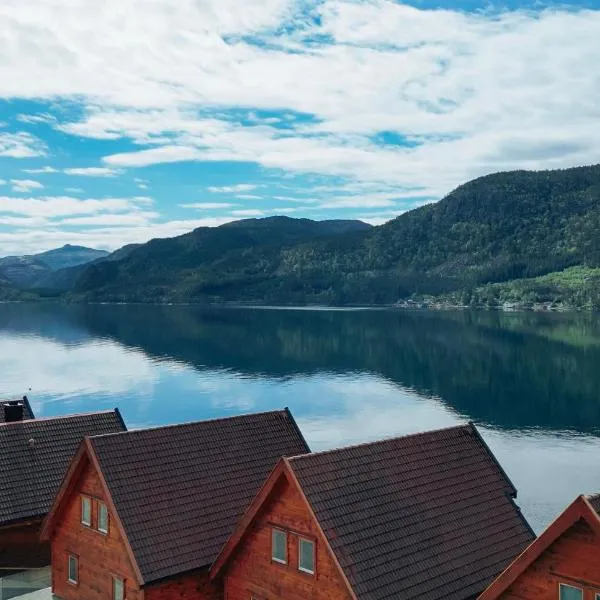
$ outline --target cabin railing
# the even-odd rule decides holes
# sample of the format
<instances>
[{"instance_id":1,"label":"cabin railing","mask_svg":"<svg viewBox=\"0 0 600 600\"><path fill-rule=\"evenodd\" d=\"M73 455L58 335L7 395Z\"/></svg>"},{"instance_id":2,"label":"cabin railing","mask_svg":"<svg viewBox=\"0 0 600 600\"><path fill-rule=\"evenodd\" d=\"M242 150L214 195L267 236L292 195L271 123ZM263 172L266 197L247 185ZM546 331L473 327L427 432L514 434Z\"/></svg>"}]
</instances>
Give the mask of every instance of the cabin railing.
<instances>
[{"instance_id":1,"label":"cabin railing","mask_svg":"<svg viewBox=\"0 0 600 600\"><path fill-rule=\"evenodd\" d=\"M52 598L49 589L51 585L50 567L43 567L45 568L32 569L16 572L12 572L5 574L0 569L0 600L39 600L44 600L45 597ZM48 594L42 594L41 590L48 590ZM41 592L37 596L35 592Z\"/></svg>"}]
</instances>

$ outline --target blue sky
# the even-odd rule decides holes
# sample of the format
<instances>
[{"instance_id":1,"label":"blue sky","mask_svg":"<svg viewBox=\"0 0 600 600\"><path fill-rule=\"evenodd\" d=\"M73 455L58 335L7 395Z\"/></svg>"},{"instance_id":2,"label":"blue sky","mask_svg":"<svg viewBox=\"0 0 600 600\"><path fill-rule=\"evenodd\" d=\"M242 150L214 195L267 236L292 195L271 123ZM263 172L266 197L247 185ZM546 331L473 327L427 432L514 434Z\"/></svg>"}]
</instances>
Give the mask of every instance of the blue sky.
<instances>
[{"instance_id":1,"label":"blue sky","mask_svg":"<svg viewBox=\"0 0 600 600\"><path fill-rule=\"evenodd\" d=\"M560 168L597 162L600 155L600 0L562 4L527 2L480 3L474 0L397 2L390 0L107 0L99 4L80 0L4 0L0 5L0 255L30 253L73 242L112 250L126 243L179 234L202 225L217 225L234 219L282 214L313 218L361 218L377 225L419 205L439 199L462 182L486 173L517 168Z\"/></svg>"}]
</instances>

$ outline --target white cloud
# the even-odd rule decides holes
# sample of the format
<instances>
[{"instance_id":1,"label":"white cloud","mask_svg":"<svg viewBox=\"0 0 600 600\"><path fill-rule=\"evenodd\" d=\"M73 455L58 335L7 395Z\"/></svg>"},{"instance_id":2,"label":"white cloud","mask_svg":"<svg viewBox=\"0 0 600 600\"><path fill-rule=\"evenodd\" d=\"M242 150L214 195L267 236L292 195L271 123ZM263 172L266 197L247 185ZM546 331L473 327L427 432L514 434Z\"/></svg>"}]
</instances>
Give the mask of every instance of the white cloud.
<instances>
[{"instance_id":1,"label":"white cloud","mask_svg":"<svg viewBox=\"0 0 600 600\"><path fill-rule=\"evenodd\" d=\"M238 185L224 186L211 186L207 188L209 192L216 193L231 193L251 191L257 188L259 186L252 184L236 184Z\"/></svg>"},{"instance_id":2,"label":"white cloud","mask_svg":"<svg viewBox=\"0 0 600 600\"><path fill-rule=\"evenodd\" d=\"M65 190L65 192L70 193L82 193L85 191L81 188L77 187L66 187Z\"/></svg>"},{"instance_id":3,"label":"white cloud","mask_svg":"<svg viewBox=\"0 0 600 600\"><path fill-rule=\"evenodd\" d=\"M224 209L231 208L237 206L236 204L228 203L218 203L200 202L198 203L194 203L180 204L179 206L182 208L201 210L209 210Z\"/></svg>"},{"instance_id":4,"label":"white cloud","mask_svg":"<svg viewBox=\"0 0 600 600\"><path fill-rule=\"evenodd\" d=\"M231 216L238 217L260 217L266 215L265 211L257 209L242 209L240 210L234 210L230 212Z\"/></svg>"},{"instance_id":5,"label":"white cloud","mask_svg":"<svg viewBox=\"0 0 600 600\"><path fill-rule=\"evenodd\" d=\"M44 174L55 173L59 172L58 170L50 166L43 166L45 167L28 169L23 169L23 172L31 174Z\"/></svg>"},{"instance_id":6,"label":"white cloud","mask_svg":"<svg viewBox=\"0 0 600 600\"><path fill-rule=\"evenodd\" d=\"M87 167L85 168L66 168L63 172L68 175L84 176L91 177L113 177L117 175L119 171L112 169L104 167Z\"/></svg>"},{"instance_id":7,"label":"white cloud","mask_svg":"<svg viewBox=\"0 0 600 600\"><path fill-rule=\"evenodd\" d=\"M262 198L261 196L250 194L236 194L236 198L246 200L261 200Z\"/></svg>"},{"instance_id":8,"label":"white cloud","mask_svg":"<svg viewBox=\"0 0 600 600\"><path fill-rule=\"evenodd\" d=\"M148 198L117 198L83 199L67 196L53 196L20 198L5 196L0 196L0 214L5 213L24 216L53 218L80 215L88 215L100 213L126 213L132 210L137 210L138 205L148 205Z\"/></svg>"},{"instance_id":9,"label":"white cloud","mask_svg":"<svg viewBox=\"0 0 600 600\"><path fill-rule=\"evenodd\" d=\"M40 189L44 187L41 183L33 180L29 180L25 179L24 180L18 179L11 179L12 189L14 192L27 193L35 189Z\"/></svg>"},{"instance_id":10,"label":"white cloud","mask_svg":"<svg viewBox=\"0 0 600 600\"><path fill-rule=\"evenodd\" d=\"M0 133L0 157L21 158L30 158L45 155L45 150L43 142L34 136L25 132L19 132L15 133Z\"/></svg>"},{"instance_id":11,"label":"white cloud","mask_svg":"<svg viewBox=\"0 0 600 600\"><path fill-rule=\"evenodd\" d=\"M280 179L291 174L315 174L366 187L346 192L333 190L288 200L329 209L357 208L376 219L443 195L456 185L481 174L515 168L555 168L597 162L600 151L597 99L600 94L600 79L593 76L600 61L600 11L565 8L484 11L424 10L389 0L265 0L261 2L231 0L169 1L107 0L91 8L88 1L6 0L0 4L0 39L11 39L2 56L0 98L70 99L80 110L62 113L56 128L71 135L110 141L124 139L132 151L109 150L100 169L116 169L186 161L234 161L258 164ZM0 156L26 157L44 154L45 148L38 139L24 132L0 135ZM233 185L213 186L213 193L241 194L248 201L252 190ZM24 115L27 123L48 119L43 115ZM396 146L389 141L402 140L407 146Z\"/></svg>"},{"instance_id":12,"label":"white cloud","mask_svg":"<svg viewBox=\"0 0 600 600\"><path fill-rule=\"evenodd\" d=\"M51 124L56 122L56 117L50 114L46 113L40 113L36 114L21 114L17 115L17 120L24 123L33 124L38 124L42 123L47 124Z\"/></svg>"}]
</instances>

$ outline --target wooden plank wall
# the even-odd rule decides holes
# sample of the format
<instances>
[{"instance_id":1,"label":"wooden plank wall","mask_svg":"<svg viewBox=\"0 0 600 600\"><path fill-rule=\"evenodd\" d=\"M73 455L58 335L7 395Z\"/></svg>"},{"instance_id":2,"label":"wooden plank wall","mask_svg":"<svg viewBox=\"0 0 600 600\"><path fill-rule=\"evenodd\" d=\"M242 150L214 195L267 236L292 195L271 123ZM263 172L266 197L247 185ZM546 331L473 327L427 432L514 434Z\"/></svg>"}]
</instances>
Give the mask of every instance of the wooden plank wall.
<instances>
[{"instance_id":1,"label":"wooden plank wall","mask_svg":"<svg viewBox=\"0 0 600 600\"><path fill-rule=\"evenodd\" d=\"M559 584L563 583L584 589L584 600L595 600L595 594L600 592L600 540L584 520L580 520L552 544L512 585L500 598L507 600L557 600L559 596Z\"/></svg>"},{"instance_id":2,"label":"wooden plank wall","mask_svg":"<svg viewBox=\"0 0 600 600\"><path fill-rule=\"evenodd\" d=\"M350 600L350 595L336 566L328 552L315 524L301 496L295 488L284 479L276 486L272 500L257 518L255 523L233 558L224 575L225 591L225 600L309 600ZM316 541L316 575L309 575L298 570L298 537L301 534ZM288 565L282 565L271 561L271 532L273 524L288 531Z\"/></svg>"}]
</instances>

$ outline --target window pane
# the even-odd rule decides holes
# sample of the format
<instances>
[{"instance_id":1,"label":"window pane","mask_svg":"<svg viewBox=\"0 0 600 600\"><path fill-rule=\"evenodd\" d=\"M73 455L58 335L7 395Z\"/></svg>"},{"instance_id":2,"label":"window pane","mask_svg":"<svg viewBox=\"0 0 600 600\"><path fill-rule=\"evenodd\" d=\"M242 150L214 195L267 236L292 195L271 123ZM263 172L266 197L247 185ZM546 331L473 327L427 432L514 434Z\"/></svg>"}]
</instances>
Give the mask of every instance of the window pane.
<instances>
[{"instance_id":1,"label":"window pane","mask_svg":"<svg viewBox=\"0 0 600 600\"><path fill-rule=\"evenodd\" d=\"M86 497L82 497L81 521L84 525L91 526L91 502L90 498Z\"/></svg>"},{"instance_id":2,"label":"window pane","mask_svg":"<svg viewBox=\"0 0 600 600\"><path fill-rule=\"evenodd\" d=\"M314 542L308 540L300 539L299 542L299 566L300 570L311 573L314 573Z\"/></svg>"},{"instance_id":3,"label":"window pane","mask_svg":"<svg viewBox=\"0 0 600 600\"><path fill-rule=\"evenodd\" d=\"M124 600L124 581L119 578L113 578L113 600Z\"/></svg>"},{"instance_id":4,"label":"window pane","mask_svg":"<svg viewBox=\"0 0 600 600\"><path fill-rule=\"evenodd\" d=\"M106 505L103 503L98 503L98 530L107 534L108 530L108 511Z\"/></svg>"},{"instance_id":5,"label":"window pane","mask_svg":"<svg viewBox=\"0 0 600 600\"><path fill-rule=\"evenodd\" d=\"M583 600L583 590L579 588L563 584L560 584L560 600Z\"/></svg>"},{"instance_id":6,"label":"window pane","mask_svg":"<svg viewBox=\"0 0 600 600\"><path fill-rule=\"evenodd\" d=\"M72 582L77 583L78 579L78 561L77 557L73 555L69 555L68 562L68 579Z\"/></svg>"},{"instance_id":7,"label":"window pane","mask_svg":"<svg viewBox=\"0 0 600 600\"><path fill-rule=\"evenodd\" d=\"M272 529L272 556L273 560L284 563L287 563L287 536L286 532L276 529Z\"/></svg>"}]
</instances>

